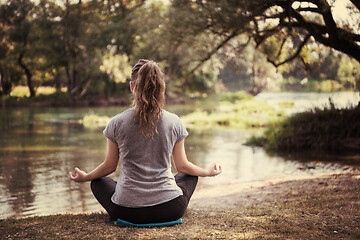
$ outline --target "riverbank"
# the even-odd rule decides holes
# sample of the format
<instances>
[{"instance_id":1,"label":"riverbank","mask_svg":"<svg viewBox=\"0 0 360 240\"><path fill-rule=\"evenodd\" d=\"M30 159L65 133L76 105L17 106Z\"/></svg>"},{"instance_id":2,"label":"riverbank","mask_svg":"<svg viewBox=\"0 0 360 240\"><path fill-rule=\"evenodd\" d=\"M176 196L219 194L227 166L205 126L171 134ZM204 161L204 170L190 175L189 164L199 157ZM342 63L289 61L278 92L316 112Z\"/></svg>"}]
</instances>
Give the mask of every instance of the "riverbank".
<instances>
[{"instance_id":1,"label":"riverbank","mask_svg":"<svg viewBox=\"0 0 360 240\"><path fill-rule=\"evenodd\" d=\"M79 99L72 99L65 93L60 92L47 95L40 95L33 98L23 97L4 97L0 98L0 106L4 108L34 107L84 107L107 106L125 106L130 104L129 97L106 97L101 95L97 96L90 96Z\"/></svg>"},{"instance_id":2,"label":"riverbank","mask_svg":"<svg viewBox=\"0 0 360 240\"><path fill-rule=\"evenodd\" d=\"M183 218L183 224L171 227L145 229L139 228L126 228L105 224L106 215L102 213L82 214L77 215L67 214L15 219L11 218L0 221L0 239L132 239L336 239L360 239L360 212L360 170L349 170L338 174L309 176L302 178L270 180L244 185L243 183L207 188L201 188L195 193L188 210Z\"/></svg>"},{"instance_id":3,"label":"riverbank","mask_svg":"<svg viewBox=\"0 0 360 240\"><path fill-rule=\"evenodd\" d=\"M30 94L26 86L18 86L13 89L11 96L4 96L0 95L0 107L7 108L30 107L96 107L119 106L129 106L131 103L131 94L130 90L123 90L112 96L107 96L103 93L95 93L80 97L70 97L66 90L56 91L56 89L51 87L40 87L37 89L37 93L35 97L29 98ZM183 104L192 102L192 98L186 98L183 96L173 96L171 97L167 96L167 104Z\"/></svg>"}]
</instances>

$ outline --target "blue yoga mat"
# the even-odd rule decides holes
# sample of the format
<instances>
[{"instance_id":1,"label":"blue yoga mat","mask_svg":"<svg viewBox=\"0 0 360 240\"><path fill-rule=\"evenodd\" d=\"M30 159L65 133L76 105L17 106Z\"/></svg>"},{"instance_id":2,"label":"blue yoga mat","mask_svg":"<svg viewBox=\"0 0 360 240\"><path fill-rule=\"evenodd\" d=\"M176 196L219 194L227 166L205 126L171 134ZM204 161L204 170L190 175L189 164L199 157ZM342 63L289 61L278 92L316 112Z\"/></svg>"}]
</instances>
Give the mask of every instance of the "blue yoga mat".
<instances>
[{"instance_id":1,"label":"blue yoga mat","mask_svg":"<svg viewBox=\"0 0 360 240\"><path fill-rule=\"evenodd\" d=\"M155 223L139 224L132 223L121 219L116 219L118 220L111 222L114 224L119 226L134 227L155 227L172 226L178 224L182 224L182 222L181 217L180 219L172 221L159 223Z\"/></svg>"}]
</instances>

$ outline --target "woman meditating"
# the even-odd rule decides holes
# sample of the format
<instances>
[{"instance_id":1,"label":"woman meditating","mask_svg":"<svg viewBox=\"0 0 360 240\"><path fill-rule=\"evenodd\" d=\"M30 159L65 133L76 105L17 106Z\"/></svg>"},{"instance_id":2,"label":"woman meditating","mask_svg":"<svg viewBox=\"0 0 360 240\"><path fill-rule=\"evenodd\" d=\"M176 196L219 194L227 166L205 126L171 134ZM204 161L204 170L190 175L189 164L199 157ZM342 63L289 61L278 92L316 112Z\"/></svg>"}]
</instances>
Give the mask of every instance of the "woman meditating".
<instances>
[{"instance_id":1,"label":"woman meditating","mask_svg":"<svg viewBox=\"0 0 360 240\"><path fill-rule=\"evenodd\" d=\"M91 189L94 195L110 216L110 220L121 219L133 223L159 223L177 220L183 216L198 181L198 177L215 176L221 173L221 166L213 165L207 169L203 169L189 162L186 156L184 145L184 140L188 134L178 116L163 109L165 98L165 84L162 73L157 63L142 59L137 62L132 70L130 88L133 95L133 103L131 108L115 116L109 123L103 132L107 139L107 154L105 160L89 174L75 167L74 173L69 173L70 179L76 182L91 181ZM121 161L121 171L117 182L106 176L114 172L118 165L119 157ZM174 176L171 171L171 155L178 173Z\"/></svg>"}]
</instances>

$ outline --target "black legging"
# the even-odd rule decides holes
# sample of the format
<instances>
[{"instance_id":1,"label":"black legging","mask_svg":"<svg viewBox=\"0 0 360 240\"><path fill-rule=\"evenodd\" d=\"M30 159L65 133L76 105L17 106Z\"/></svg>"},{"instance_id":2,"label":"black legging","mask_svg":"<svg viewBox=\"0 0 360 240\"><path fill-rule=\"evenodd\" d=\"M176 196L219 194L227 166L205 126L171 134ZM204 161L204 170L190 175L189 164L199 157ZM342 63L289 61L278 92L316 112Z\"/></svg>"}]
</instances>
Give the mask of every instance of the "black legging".
<instances>
[{"instance_id":1,"label":"black legging","mask_svg":"<svg viewBox=\"0 0 360 240\"><path fill-rule=\"evenodd\" d=\"M134 223L155 223L171 221L181 218L184 214L198 181L198 177L188 175L181 173L175 175L176 184L183 190L183 195L164 203L158 205L138 208L130 208L117 205L110 200L115 191L116 181L108 177L104 177L91 181L91 189L98 202L103 206L110 216L110 220L115 220L119 218Z\"/></svg>"}]
</instances>

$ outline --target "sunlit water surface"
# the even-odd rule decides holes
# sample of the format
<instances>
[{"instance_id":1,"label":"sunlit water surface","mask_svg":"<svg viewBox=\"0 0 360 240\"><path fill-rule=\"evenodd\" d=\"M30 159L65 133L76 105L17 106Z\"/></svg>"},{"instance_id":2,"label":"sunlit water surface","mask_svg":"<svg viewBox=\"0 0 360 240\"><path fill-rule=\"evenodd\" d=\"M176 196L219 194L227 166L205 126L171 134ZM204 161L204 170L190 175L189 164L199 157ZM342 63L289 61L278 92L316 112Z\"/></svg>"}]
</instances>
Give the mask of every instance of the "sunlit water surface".
<instances>
[{"instance_id":1,"label":"sunlit water surface","mask_svg":"<svg viewBox=\"0 0 360 240\"><path fill-rule=\"evenodd\" d=\"M83 127L77 120L88 114L112 116L123 110L115 107L106 108L80 108L0 109L0 219L12 216L28 216L68 212L101 211L101 207L92 196L88 183L78 184L70 181L66 174L76 166L87 171L91 170L104 160L106 147L106 139L102 134L102 128L91 129ZM285 177L291 175L342 171L351 168L338 164L322 162L324 156L316 156L295 158L291 156L284 157L267 155L262 148L250 147L243 145L246 139L254 133L253 131L222 129L201 131L189 130L190 135L186 140L186 150L189 159L200 166L205 167L214 162L222 165L223 173L215 178L202 178L199 183L200 187L216 184L224 184ZM354 93L318 94L288 93L261 93L257 98L265 100L276 106L276 103L284 101L295 101L295 108L288 111L289 115L296 111L302 111L310 107L321 107L327 104L329 95L338 106L345 106L359 102L359 95ZM167 109L181 115L189 110L176 106ZM120 170L111 175L115 180Z\"/></svg>"}]
</instances>

